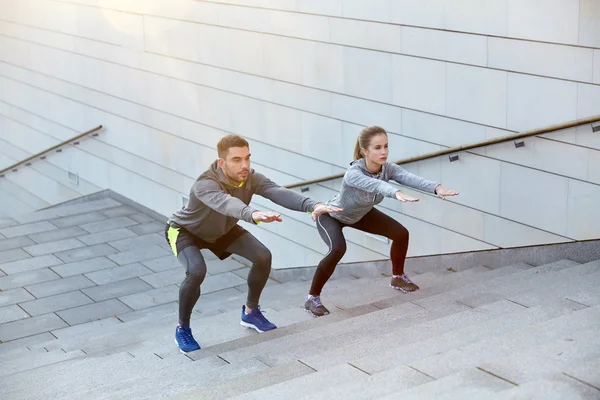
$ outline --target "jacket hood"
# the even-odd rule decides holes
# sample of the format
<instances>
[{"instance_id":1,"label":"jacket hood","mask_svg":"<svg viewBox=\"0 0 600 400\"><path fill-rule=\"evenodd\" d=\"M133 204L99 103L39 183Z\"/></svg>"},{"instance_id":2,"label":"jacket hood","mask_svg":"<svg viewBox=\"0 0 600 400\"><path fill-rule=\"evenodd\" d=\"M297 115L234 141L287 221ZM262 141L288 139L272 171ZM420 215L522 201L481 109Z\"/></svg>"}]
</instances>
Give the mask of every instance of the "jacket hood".
<instances>
[{"instance_id":1,"label":"jacket hood","mask_svg":"<svg viewBox=\"0 0 600 400\"><path fill-rule=\"evenodd\" d=\"M218 160L215 160L208 169L205 176L209 178L217 181L226 187L230 188L234 188L243 187L251 178L254 172L253 168L250 168L247 180L243 184L239 186L231 184L225 175L223 171L218 165Z\"/></svg>"}]
</instances>

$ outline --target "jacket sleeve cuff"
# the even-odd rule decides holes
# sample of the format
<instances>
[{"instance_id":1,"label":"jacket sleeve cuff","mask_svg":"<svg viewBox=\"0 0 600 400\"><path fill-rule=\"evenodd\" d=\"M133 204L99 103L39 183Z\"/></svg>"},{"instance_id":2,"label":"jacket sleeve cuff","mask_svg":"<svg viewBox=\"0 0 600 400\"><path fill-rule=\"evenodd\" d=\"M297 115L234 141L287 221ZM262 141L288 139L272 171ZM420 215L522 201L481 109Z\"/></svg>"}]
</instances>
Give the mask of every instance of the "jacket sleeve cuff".
<instances>
[{"instance_id":1,"label":"jacket sleeve cuff","mask_svg":"<svg viewBox=\"0 0 600 400\"><path fill-rule=\"evenodd\" d=\"M242 211L242 220L252 224L257 224L252 218L252 214L257 210L249 206L246 206Z\"/></svg>"}]
</instances>

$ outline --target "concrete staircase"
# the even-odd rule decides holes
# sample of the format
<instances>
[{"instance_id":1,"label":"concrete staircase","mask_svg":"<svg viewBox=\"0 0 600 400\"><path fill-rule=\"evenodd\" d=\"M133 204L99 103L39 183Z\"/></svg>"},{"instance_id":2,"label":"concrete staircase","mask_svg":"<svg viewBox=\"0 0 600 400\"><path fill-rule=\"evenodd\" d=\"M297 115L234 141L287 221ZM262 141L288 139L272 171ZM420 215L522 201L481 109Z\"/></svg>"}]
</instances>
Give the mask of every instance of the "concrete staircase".
<instances>
[{"instance_id":1,"label":"concrete staircase","mask_svg":"<svg viewBox=\"0 0 600 400\"><path fill-rule=\"evenodd\" d=\"M208 262L209 274L191 324L202 350L182 356L172 341L177 317L178 285L185 273L172 256L162 234L165 223L109 198L61 206L0 220L0 399L229 399L533 399L600 399L600 261L582 263L566 260L535 266L517 262L494 270L483 265L455 272L441 265L409 271L421 290L408 295L389 289L389 276L345 276L329 282L321 298L332 314L314 320L301 307L310 282L297 280L283 283L270 280L260 300L268 318L280 328L260 335L239 326L240 309L245 299L247 267L232 260Z\"/></svg>"}]
</instances>

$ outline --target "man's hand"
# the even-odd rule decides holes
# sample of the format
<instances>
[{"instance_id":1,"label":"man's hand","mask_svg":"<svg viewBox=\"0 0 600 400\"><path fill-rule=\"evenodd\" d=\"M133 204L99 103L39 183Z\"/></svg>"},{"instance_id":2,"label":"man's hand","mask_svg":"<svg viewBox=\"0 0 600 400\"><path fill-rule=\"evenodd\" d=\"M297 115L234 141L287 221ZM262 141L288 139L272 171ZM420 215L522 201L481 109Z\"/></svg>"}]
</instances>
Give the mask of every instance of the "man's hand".
<instances>
[{"instance_id":1,"label":"man's hand","mask_svg":"<svg viewBox=\"0 0 600 400\"><path fill-rule=\"evenodd\" d=\"M455 191L445 187L440 184L440 185L437 186L435 190L438 197L444 200L446 196L455 196L459 194L459 193Z\"/></svg>"},{"instance_id":2,"label":"man's hand","mask_svg":"<svg viewBox=\"0 0 600 400\"><path fill-rule=\"evenodd\" d=\"M418 202L419 200L420 199L416 198L409 196L405 194L400 191L396 191L396 199L402 202Z\"/></svg>"},{"instance_id":3,"label":"man's hand","mask_svg":"<svg viewBox=\"0 0 600 400\"><path fill-rule=\"evenodd\" d=\"M262 222L269 223L275 221L279 222L283 221L279 213L271 212L266 212L256 211L252 213L252 219L256 222L254 223Z\"/></svg>"},{"instance_id":4,"label":"man's hand","mask_svg":"<svg viewBox=\"0 0 600 400\"><path fill-rule=\"evenodd\" d=\"M321 203L317 203L314 208L312 213L312 217L313 221L317 221L316 220L319 216L324 214L331 213L341 212L344 210L343 209L331 206L326 205Z\"/></svg>"}]
</instances>

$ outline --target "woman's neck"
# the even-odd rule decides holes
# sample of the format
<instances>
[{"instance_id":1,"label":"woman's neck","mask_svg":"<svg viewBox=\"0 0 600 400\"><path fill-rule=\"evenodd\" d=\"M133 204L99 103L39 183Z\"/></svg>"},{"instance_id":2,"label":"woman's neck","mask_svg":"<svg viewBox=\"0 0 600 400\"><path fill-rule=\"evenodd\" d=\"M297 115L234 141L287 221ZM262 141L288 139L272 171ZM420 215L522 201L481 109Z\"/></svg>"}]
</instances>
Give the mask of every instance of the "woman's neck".
<instances>
[{"instance_id":1,"label":"woman's neck","mask_svg":"<svg viewBox=\"0 0 600 400\"><path fill-rule=\"evenodd\" d=\"M370 161L367 159L365 159L365 165L368 171L375 174L380 172L382 167L381 165L375 163Z\"/></svg>"}]
</instances>

